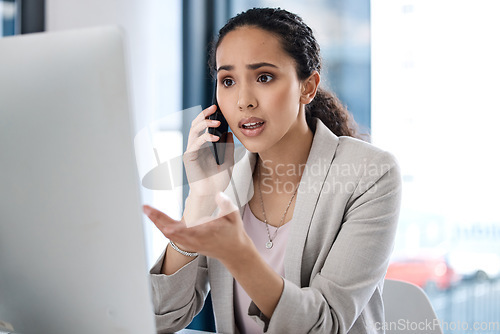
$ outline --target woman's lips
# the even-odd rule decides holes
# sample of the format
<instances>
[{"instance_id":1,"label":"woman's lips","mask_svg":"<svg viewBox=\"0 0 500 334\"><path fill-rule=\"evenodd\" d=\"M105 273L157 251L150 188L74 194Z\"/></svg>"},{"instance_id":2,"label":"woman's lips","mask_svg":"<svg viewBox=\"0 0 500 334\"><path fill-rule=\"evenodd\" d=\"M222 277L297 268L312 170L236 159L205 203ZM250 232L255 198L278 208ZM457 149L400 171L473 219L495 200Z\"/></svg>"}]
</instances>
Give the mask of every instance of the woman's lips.
<instances>
[{"instance_id":1,"label":"woman's lips","mask_svg":"<svg viewBox=\"0 0 500 334\"><path fill-rule=\"evenodd\" d=\"M254 137L259 135L264 131L266 124L265 122L259 122L259 123L251 128L246 128L242 126L241 125L240 130L245 136L250 137ZM249 123L257 123L255 122L246 122Z\"/></svg>"},{"instance_id":2,"label":"woman's lips","mask_svg":"<svg viewBox=\"0 0 500 334\"><path fill-rule=\"evenodd\" d=\"M240 128L243 128L243 125L246 124L252 123L265 122L264 120L256 117L249 117L247 118L241 119L238 124L239 129Z\"/></svg>"}]
</instances>

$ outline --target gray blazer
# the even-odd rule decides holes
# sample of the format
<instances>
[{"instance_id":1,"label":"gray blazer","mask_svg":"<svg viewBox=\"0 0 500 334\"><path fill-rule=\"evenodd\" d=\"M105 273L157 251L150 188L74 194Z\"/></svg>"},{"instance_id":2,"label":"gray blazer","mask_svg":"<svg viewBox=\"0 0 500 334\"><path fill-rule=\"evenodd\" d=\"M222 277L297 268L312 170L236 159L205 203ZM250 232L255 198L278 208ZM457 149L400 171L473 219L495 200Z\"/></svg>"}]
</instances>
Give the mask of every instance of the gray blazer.
<instances>
[{"instance_id":1,"label":"gray blazer","mask_svg":"<svg viewBox=\"0 0 500 334\"><path fill-rule=\"evenodd\" d=\"M249 307L248 313L268 333L381 333L384 319L382 296L383 282L394 241L401 198L401 178L399 168L392 155L365 142L348 137L337 137L317 118L317 124L311 149L299 187L284 260L284 289L271 319L266 319L253 302ZM151 270L151 276L157 327L161 334L183 329L201 309L210 288L218 333L238 333L235 323L233 299L233 278L226 268L216 259L200 256L172 275L160 275L163 254ZM257 155L244 150L242 154L236 154L236 163L233 172L233 182L225 191L239 207L241 213L243 206L253 197L252 174Z\"/></svg>"}]
</instances>

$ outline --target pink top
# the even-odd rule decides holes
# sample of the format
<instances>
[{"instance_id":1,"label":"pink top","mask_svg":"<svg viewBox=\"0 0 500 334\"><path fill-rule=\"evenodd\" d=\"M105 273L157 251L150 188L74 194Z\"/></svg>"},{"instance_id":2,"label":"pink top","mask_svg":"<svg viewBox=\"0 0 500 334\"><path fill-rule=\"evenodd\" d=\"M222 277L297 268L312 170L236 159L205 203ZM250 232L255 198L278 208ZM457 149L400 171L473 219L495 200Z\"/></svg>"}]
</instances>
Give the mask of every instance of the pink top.
<instances>
[{"instance_id":1,"label":"pink top","mask_svg":"<svg viewBox=\"0 0 500 334\"><path fill-rule=\"evenodd\" d=\"M279 275L284 276L284 256L287 243L289 227L293 219L280 227L276 236L273 240L273 246L270 250L265 247L269 239L265 223L255 217L247 203L243 212L243 222L245 230L252 240L261 256ZM236 324L241 334L250 333L262 333L262 329L257 324L257 323L248 316L248 310L251 300L245 291L235 279L234 282L234 295L235 317ZM269 225L269 232L272 238L276 231L275 227Z\"/></svg>"}]
</instances>

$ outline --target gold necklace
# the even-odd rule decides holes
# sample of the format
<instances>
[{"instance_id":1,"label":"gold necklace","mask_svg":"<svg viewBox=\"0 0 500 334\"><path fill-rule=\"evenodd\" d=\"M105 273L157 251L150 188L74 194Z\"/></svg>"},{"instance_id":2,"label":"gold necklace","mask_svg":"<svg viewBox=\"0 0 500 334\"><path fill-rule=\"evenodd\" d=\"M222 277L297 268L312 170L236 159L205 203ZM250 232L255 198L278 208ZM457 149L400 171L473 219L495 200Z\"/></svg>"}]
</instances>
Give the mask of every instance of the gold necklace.
<instances>
[{"instance_id":1,"label":"gold necklace","mask_svg":"<svg viewBox=\"0 0 500 334\"><path fill-rule=\"evenodd\" d=\"M267 222L267 218L265 212L262 194L260 186L261 178L260 168L260 164L259 163L258 172L258 188L260 196L261 207L263 212L264 219L264 223L265 223L269 241L267 242L266 243L266 248L270 250L273 246L273 240L276 238L279 228L283 225L284 219L289 208L298 190L300 183L297 185L295 190L287 206L281 219L280 223L276 229L275 232L271 238L271 235L269 229L269 225Z\"/></svg>"}]
</instances>

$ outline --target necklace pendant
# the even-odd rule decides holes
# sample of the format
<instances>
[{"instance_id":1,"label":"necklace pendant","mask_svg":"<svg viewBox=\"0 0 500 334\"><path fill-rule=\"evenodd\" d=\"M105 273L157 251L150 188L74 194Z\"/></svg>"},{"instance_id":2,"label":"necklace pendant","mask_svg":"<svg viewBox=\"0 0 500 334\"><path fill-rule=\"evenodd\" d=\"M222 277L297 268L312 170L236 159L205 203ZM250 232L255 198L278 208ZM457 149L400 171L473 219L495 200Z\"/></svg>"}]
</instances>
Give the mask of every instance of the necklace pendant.
<instances>
[{"instance_id":1,"label":"necklace pendant","mask_svg":"<svg viewBox=\"0 0 500 334\"><path fill-rule=\"evenodd\" d=\"M273 246L273 245L272 241L268 241L267 243L266 241L266 247L267 249L271 249Z\"/></svg>"}]
</instances>

